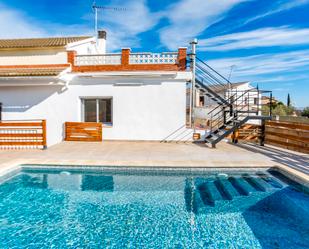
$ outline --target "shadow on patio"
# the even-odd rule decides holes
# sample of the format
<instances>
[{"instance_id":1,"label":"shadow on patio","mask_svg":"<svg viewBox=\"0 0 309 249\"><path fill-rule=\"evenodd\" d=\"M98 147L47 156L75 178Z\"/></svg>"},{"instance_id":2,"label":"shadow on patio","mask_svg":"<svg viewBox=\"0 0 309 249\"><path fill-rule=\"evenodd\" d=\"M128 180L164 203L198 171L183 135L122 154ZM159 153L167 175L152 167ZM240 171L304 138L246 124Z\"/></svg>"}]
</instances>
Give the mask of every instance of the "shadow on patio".
<instances>
[{"instance_id":1,"label":"shadow on patio","mask_svg":"<svg viewBox=\"0 0 309 249\"><path fill-rule=\"evenodd\" d=\"M294 152L293 151L289 152L286 150L281 149L268 146L259 146L255 144L245 143L241 143L243 144L235 144L235 146L242 148L255 153L259 153L264 155L268 157L275 162L282 164L303 172L304 173L309 174L309 155L302 154Z\"/></svg>"}]
</instances>

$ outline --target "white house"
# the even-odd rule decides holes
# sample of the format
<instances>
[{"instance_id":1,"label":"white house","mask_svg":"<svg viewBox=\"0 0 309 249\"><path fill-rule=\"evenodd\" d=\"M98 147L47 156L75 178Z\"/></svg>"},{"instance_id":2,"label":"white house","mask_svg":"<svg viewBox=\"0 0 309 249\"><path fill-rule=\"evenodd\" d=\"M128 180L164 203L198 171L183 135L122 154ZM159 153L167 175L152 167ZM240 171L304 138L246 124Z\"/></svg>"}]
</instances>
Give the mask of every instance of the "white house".
<instances>
[{"instance_id":1,"label":"white house","mask_svg":"<svg viewBox=\"0 0 309 249\"><path fill-rule=\"evenodd\" d=\"M224 87L214 88L213 91L217 93L221 97L227 99L231 98L231 103L232 101L234 107L240 110L248 110L252 112L256 112L258 108L260 108L262 100L261 97L262 96L256 88L250 85L250 82L239 82L235 83L230 83L230 85L225 85ZM196 90L196 101L195 118L207 120L210 119L209 113L218 106L217 102L203 92ZM259 123L255 119L252 123ZM187 91L187 99L188 97L189 91Z\"/></svg>"},{"instance_id":2,"label":"white house","mask_svg":"<svg viewBox=\"0 0 309 249\"><path fill-rule=\"evenodd\" d=\"M2 120L16 120L45 119L47 124L47 145L53 145L64 140L64 122L103 122L103 140L163 140L180 130L186 131L186 84L191 78L191 73L186 70L186 48L179 48L177 52L157 53L132 53L128 48L122 49L121 53L106 53L106 35L105 31L99 31L98 37L68 37L33 39L22 39L0 40L0 116Z\"/></svg>"}]
</instances>

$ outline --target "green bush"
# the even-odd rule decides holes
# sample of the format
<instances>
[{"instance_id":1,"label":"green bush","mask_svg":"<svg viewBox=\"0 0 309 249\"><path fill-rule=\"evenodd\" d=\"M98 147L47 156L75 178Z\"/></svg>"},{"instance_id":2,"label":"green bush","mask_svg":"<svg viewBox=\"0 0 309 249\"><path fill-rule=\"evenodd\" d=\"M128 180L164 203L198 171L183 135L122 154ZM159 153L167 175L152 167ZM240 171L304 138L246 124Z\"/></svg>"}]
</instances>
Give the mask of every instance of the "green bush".
<instances>
[{"instance_id":1,"label":"green bush","mask_svg":"<svg viewBox=\"0 0 309 249\"><path fill-rule=\"evenodd\" d=\"M306 109L305 107L301 113L301 116L308 117L309 119L309 107L306 107Z\"/></svg>"},{"instance_id":2,"label":"green bush","mask_svg":"<svg viewBox=\"0 0 309 249\"><path fill-rule=\"evenodd\" d=\"M275 115L282 116L289 116L294 114L295 110L295 108L291 106L287 106L282 103L283 102L278 102L277 104L273 104L272 107L272 115L275 116ZM269 113L269 106L263 106L262 109L262 114L264 115L268 115Z\"/></svg>"}]
</instances>

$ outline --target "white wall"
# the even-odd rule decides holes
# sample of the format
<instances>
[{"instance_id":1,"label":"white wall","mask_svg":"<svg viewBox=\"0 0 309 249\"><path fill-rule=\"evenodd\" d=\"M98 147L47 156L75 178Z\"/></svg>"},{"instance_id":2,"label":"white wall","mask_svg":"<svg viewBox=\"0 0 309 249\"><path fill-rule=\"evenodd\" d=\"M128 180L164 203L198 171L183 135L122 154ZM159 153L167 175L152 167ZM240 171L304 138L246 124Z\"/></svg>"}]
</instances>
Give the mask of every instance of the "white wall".
<instances>
[{"instance_id":1,"label":"white wall","mask_svg":"<svg viewBox=\"0 0 309 249\"><path fill-rule=\"evenodd\" d=\"M67 50L73 50L77 52L77 54L97 54L98 50L95 38L89 38L78 42L70 43L67 47L38 49L34 48L28 49L0 50L0 65L28 65L65 64L67 63ZM100 43L101 47L99 53L105 53L105 40L100 38Z\"/></svg>"},{"instance_id":2,"label":"white wall","mask_svg":"<svg viewBox=\"0 0 309 249\"><path fill-rule=\"evenodd\" d=\"M106 52L105 49L105 42L107 42L103 39L99 39L97 40L94 37L68 44L66 48L68 49L66 50L75 50L78 55L95 54L102 54ZM98 50L97 41L101 41L100 42L99 44L102 46Z\"/></svg>"},{"instance_id":3,"label":"white wall","mask_svg":"<svg viewBox=\"0 0 309 249\"><path fill-rule=\"evenodd\" d=\"M51 64L66 64L67 62L67 53L65 49L64 48L60 48L60 49L30 49L6 51L1 51L0 54L0 65L30 65Z\"/></svg>"},{"instance_id":4,"label":"white wall","mask_svg":"<svg viewBox=\"0 0 309 249\"><path fill-rule=\"evenodd\" d=\"M113 97L113 124L112 128L103 128L103 139L136 140L161 140L180 128L185 126L185 119L186 97L185 98L186 85L185 80L163 81L158 79L148 80L147 83L140 86L114 86L112 81L100 79L83 79L70 85L67 90L61 91L61 86L11 87L0 87L0 100L3 104L3 111L2 116L4 120L43 119L47 119L47 138L48 146L62 141L64 134L63 124L67 121L81 121L81 97ZM138 83L144 82L144 79L137 79ZM126 82L126 79L121 79L121 83ZM130 79L130 83L134 83L134 79Z\"/></svg>"}]
</instances>

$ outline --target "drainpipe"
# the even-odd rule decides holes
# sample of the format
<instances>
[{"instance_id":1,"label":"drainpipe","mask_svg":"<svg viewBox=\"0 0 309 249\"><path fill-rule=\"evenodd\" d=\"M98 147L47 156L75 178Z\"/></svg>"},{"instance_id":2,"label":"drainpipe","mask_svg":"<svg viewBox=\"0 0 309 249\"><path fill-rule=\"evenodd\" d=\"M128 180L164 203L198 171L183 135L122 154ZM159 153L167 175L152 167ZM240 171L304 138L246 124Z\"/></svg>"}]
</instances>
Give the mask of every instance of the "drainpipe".
<instances>
[{"instance_id":1,"label":"drainpipe","mask_svg":"<svg viewBox=\"0 0 309 249\"><path fill-rule=\"evenodd\" d=\"M192 125L195 133L195 116L194 112L196 105L196 98L195 85L195 81L196 57L196 46L198 42L196 38L191 42L190 41L191 48L191 52L190 56L191 58L191 70L192 74L191 89L191 93L190 112L190 125L192 128Z\"/></svg>"}]
</instances>

